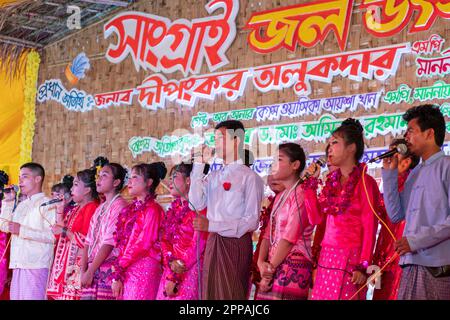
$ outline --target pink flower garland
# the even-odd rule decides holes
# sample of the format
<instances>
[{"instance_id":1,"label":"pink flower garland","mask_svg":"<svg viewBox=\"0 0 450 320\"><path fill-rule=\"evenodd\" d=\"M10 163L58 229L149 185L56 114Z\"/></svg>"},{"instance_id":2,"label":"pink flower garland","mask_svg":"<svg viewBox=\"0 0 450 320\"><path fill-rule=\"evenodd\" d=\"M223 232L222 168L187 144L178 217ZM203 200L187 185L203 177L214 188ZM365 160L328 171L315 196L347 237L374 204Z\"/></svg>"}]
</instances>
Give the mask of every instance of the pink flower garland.
<instances>
[{"instance_id":1,"label":"pink flower garland","mask_svg":"<svg viewBox=\"0 0 450 320\"><path fill-rule=\"evenodd\" d=\"M351 172L348 180L344 186L341 186L340 180L342 176L341 170L339 169L329 174L325 185L319 198L320 204L325 214L338 215L344 214L347 209L350 205L354 194L355 189L361 177L363 166L362 164L358 164Z\"/></svg>"}]
</instances>

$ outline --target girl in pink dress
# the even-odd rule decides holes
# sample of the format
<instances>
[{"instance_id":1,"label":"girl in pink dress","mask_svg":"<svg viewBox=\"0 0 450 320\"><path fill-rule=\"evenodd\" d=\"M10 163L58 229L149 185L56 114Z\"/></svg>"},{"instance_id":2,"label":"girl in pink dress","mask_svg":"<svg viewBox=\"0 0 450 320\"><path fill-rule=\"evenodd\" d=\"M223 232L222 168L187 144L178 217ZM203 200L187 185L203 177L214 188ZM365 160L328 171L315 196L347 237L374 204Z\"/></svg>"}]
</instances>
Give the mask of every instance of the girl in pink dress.
<instances>
[{"instance_id":1,"label":"girl in pink dress","mask_svg":"<svg viewBox=\"0 0 450 320\"><path fill-rule=\"evenodd\" d=\"M202 232L194 231L192 222L197 213L189 208L188 196L190 185L190 174L192 170L192 164L186 164L182 163L172 168L170 189L171 195L175 197L168 210L166 218L163 224L163 234L161 244L163 259L164 270L157 296L158 300L199 300L199 271L201 274L201 267L203 263L203 253L205 248L208 232ZM206 215L206 208L198 213Z\"/></svg>"},{"instance_id":2,"label":"girl in pink dress","mask_svg":"<svg viewBox=\"0 0 450 320\"><path fill-rule=\"evenodd\" d=\"M162 273L160 240L161 224L164 217L164 212L162 208L155 200L155 191L161 180L165 177L167 171L163 162L148 164L140 164L133 167L128 187L129 194L134 197L133 202L121 211L117 224L117 229L115 236L118 252L118 257L114 264L113 271L113 293L116 299L131 300L155 300Z\"/></svg>"},{"instance_id":3,"label":"girl in pink dress","mask_svg":"<svg viewBox=\"0 0 450 320\"><path fill-rule=\"evenodd\" d=\"M301 183L300 175L305 166L305 153L299 145L294 143L280 144L278 159L275 159L273 170L273 178L279 183L284 184L285 190L277 195L269 219L269 223L263 234L263 239L261 243L258 264L262 279L259 286L259 290L256 296L256 300L306 300L312 283L311 278L313 266L311 251L311 237L315 225L319 224L321 220L317 204L316 191L318 183L314 178Z\"/></svg>"},{"instance_id":4,"label":"girl in pink dress","mask_svg":"<svg viewBox=\"0 0 450 320\"><path fill-rule=\"evenodd\" d=\"M120 164L114 163L108 163L101 169L96 182L96 188L97 192L103 194L104 200L96 210L90 222L89 229L85 241L85 246L82 250L81 271L81 283L82 287L81 300L115 300L112 291L112 266L117 257L117 251L114 250L115 244L114 235L119 214L128 203L121 197L120 193L123 188L127 171Z\"/></svg>"},{"instance_id":5,"label":"girl in pink dress","mask_svg":"<svg viewBox=\"0 0 450 320\"><path fill-rule=\"evenodd\" d=\"M347 119L342 124L332 135L329 142L328 159L337 169L328 174L326 182L319 199L321 209L326 218L323 240L316 238L316 244L320 249L317 273L311 296L312 300L328 300L351 299L361 287L365 285L367 277L366 270L372 261L372 254L374 249L377 225L377 219L370 207L369 199L375 210L379 207L381 196L376 183L374 179L363 172L363 166L359 163L364 151L363 129L359 121L352 119ZM367 292L366 288L358 293L353 299L365 300ZM362 178L364 174L368 197L363 187Z\"/></svg>"}]
</instances>

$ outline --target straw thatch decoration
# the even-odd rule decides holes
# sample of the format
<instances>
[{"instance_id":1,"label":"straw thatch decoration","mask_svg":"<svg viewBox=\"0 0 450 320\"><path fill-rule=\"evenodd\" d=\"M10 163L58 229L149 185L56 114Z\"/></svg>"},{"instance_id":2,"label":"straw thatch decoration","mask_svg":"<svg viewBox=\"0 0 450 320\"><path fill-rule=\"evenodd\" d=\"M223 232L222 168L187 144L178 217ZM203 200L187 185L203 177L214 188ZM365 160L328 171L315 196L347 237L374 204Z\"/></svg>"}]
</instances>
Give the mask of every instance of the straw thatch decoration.
<instances>
[{"instance_id":1,"label":"straw thatch decoration","mask_svg":"<svg viewBox=\"0 0 450 320\"><path fill-rule=\"evenodd\" d=\"M20 71L25 69L26 59L20 58L25 54L27 54L32 51L33 47L23 44L6 41L3 41L0 37L0 72L4 71L9 80L16 78L20 75ZM6 19L16 12L23 10L35 3L36 1L28 0L6 4L0 8L0 35L6 21Z\"/></svg>"}]
</instances>

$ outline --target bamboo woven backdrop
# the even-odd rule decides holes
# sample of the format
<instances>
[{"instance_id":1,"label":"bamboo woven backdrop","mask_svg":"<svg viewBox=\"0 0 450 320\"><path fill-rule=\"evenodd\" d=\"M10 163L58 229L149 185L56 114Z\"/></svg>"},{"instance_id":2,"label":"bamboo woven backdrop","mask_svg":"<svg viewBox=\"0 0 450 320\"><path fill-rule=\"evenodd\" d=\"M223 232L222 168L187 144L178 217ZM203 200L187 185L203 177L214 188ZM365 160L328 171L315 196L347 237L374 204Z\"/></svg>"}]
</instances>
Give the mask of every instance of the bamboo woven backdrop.
<instances>
[{"instance_id":1,"label":"bamboo woven backdrop","mask_svg":"<svg viewBox=\"0 0 450 320\"><path fill-rule=\"evenodd\" d=\"M37 119L33 150L33 160L43 164L47 171L46 188L57 182L66 174L74 174L78 171L92 165L92 161L99 155L107 156L112 161L131 166L136 163L160 160L154 153L145 153L134 159L128 148L128 140L134 136L151 136L159 138L180 128L190 129L190 118L201 111L210 113L228 110L247 108L276 103L294 101L298 99L292 88L281 91L260 92L251 85L247 85L244 95L232 103L221 96L214 101L198 100L193 108L185 107L168 101L165 109L150 111L142 108L134 98L132 106L114 107L82 113L67 111L61 104L51 101L36 106ZM91 68L76 87L90 94L101 93L136 87L153 71L136 71L130 56L118 64L112 64L104 58L106 50L111 42L115 43L115 36L105 40L103 34L103 26L110 18L44 48L38 84L53 78L60 79L68 91L72 87L64 76L65 67L79 52L85 52L90 59ZM308 49L298 47L294 53L283 48L271 54L258 54L250 49L247 42L248 30L242 30L252 13L307 2L290 0L277 1L241 0L237 20L237 33L234 41L226 53L230 63L218 71L231 70L336 53L340 52L334 35L330 34L323 43ZM322 98L368 92L396 90L399 85L404 83L414 88L433 84L438 78L419 79L415 77L415 63L413 54L403 55L396 75L383 82L366 80L358 82L336 76L331 84L327 84L311 81L312 91L310 98ZM356 2L354 9L346 50L350 51L428 39L434 32L449 42L450 23L438 17L431 30L413 34L406 33L416 16L414 15L406 28L395 36L386 38L377 38L367 33L362 23L363 15ZM208 16L203 6L209 1L187 0L139 1L126 9L149 13L175 20L180 18L193 19ZM404 111L411 106L407 104L389 105L380 101L380 108L368 112L360 109L355 113L339 114L339 118L369 114L393 113ZM387 134L367 141L367 147L381 147L389 144L393 137ZM308 153L324 151L325 143L299 141ZM277 121L268 121L263 124L286 123L317 120L321 115ZM165 75L169 79L182 79L183 75L178 72ZM261 126L254 120L243 123L248 127ZM201 74L209 73L207 66L203 65Z\"/></svg>"}]
</instances>

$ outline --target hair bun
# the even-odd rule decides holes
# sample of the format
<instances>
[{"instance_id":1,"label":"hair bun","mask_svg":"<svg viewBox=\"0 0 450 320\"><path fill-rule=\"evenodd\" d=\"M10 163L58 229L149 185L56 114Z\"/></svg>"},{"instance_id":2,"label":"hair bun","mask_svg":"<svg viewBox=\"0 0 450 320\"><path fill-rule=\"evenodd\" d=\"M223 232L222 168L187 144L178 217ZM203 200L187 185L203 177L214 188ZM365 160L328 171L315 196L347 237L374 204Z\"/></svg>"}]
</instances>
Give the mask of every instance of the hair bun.
<instances>
[{"instance_id":1,"label":"hair bun","mask_svg":"<svg viewBox=\"0 0 450 320\"><path fill-rule=\"evenodd\" d=\"M0 185L7 185L9 180L9 176L8 175L5 171L1 170L0 171Z\"/></svg>"},{"instance_id":2,"label":"hair bun","mask_svg":"<svg viewBox=\"0 0 450 320\"><path fill-rule=\"evenodd\" d=\"M163 180L165 177L167 173L167 169L164 162L155 162L150 165L153 166L154 166L157 172L160 179Z\"/></svg>"},{"instance_id":3,"label":"hair bun","mask_svg":"<svg viewBox=\"0 0 450 320\"><path fill-rule=\"evenodd\" d=\"M343 121L341 125L344 126L352 127L356 130L362 134L364 130L362 125L361 124L359 120L352 118L347 118L347 119Z\"/></svg>"},{"instance_id":4,"label":"hair bun","mask_svg":"<svg viewBox=\"0 0 450 320\"><path fill-rule=\"evenodd\" d=\"M96 158L93 163L93 168L95 168L99 166L102 167L106 165L107 164L109 164L109 161L106 157L100 156Z\"/></svg>"},{"instance_id":5,"label":"hair bun","mask_svg":"<svg viewBox=\"0 0 450 320\"><path fill-rule=\"evenodd\" d=\"M62 183L67 185L71 187L73 185L74 177L70 175L65 175L62 180Z\"/></svg>"}]
</instances>

